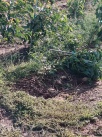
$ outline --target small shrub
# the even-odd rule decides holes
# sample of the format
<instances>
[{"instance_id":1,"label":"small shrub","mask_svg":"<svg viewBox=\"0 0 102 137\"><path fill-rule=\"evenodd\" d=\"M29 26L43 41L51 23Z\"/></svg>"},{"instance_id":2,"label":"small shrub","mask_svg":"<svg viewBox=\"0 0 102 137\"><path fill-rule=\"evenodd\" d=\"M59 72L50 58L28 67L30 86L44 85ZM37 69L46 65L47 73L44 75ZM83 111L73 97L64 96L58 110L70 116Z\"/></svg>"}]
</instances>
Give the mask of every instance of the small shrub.
<instances>
[{"instance_id":1,"label":"small shrub","mask_svg":"<svg viewBox=\"0 0 102 137\"><path fill-rule=\"evenodd\" d=\"M85 51L87 52L77 52L72 54L72 56L65 58L65 59L63 63L64 63L64 67L65 66L75 74L77 74L81 76L85 76L90 78L94 80L102 76L102 72L100 68L100 62L102 62L102 52L100 51L95 51L89 52Z\"/></svg>"}]
</instances>

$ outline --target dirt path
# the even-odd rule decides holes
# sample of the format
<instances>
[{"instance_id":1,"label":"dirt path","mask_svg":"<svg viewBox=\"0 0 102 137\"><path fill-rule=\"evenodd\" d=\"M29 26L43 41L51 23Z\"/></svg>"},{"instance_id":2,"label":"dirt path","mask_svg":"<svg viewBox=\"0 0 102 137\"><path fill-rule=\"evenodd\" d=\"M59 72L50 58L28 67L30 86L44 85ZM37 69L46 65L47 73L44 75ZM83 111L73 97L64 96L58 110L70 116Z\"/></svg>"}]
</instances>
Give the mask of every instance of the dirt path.
<instances>
[{"instance_id":1,"label":"dirt path","mask_svg":"<svg viewBox=\"0 0 102 137\"><path fill-rule=\"evenodd\" d=\"M0 56L4 56L10 54L20 51L21 49L28 48L28 46L22 45L18 45L14 46L12 47L11 45L10 47L8 46L4 47L0 47Z\"/></svg>"}]
</instances>

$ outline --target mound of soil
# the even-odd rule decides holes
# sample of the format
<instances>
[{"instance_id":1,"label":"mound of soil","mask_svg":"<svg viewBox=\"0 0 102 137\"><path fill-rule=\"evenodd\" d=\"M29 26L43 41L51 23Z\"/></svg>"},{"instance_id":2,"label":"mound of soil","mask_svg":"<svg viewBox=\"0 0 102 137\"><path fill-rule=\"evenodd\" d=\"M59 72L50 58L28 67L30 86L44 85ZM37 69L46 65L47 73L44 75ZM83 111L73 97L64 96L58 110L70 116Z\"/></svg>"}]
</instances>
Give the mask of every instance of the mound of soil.
<instances>
[{"instance_id":1,"label":"mound of soil","mask_svg":"<svg viewBox=\"0 0 102 137\"><path fill-rule=\"evenodd\" d=\"M52 75L34 75L34 74L26 78L21 79L17 81L16 82L13 86L13 90L19 90L24 91L28 93L33 96L38 96L36 97L42 96L46 99L49 98L61 96L66 97L69 95L73 95L73 99L76 101L79 101L80 99L87 102L88 101L96 101L94 100L100 101L102 98L102 81L98 81L94 83L87 83L89 82L87 78L77 78L69 73L64 71L58 71Z\"/></svg>"},{"instance_id":2,"label":"mound of soil","mask_svg":"<svg viewBox=\"0 0 102 137\"><path fill-rule=\"evenodd\" d=\"M50 75L32 75L26 78L21 79L16 82L13 86L14 89L12 90L16 89L14 90L20 90L25 91L31 95L39 97L39 96L43 96L45 98L51 98L56 96L62 92L66 92L65 93L69 92L69 88L71 93L71 89L72 90L74 85L72 85L72 77L70 75L66 75L66 72L59 71L52 75L48 74Z\"/></svg>"}]
</instances>

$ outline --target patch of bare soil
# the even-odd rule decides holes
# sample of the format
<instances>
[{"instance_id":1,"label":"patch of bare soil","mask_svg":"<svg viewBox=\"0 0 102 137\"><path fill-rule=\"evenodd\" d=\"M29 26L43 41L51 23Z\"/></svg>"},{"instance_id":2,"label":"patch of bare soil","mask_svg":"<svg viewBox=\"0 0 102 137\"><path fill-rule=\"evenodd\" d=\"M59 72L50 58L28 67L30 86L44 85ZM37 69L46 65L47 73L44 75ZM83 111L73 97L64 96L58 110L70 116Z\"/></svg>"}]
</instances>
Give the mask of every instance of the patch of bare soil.
<instances>
[{"instance_id":1,"label":"patch of bare soil","mask_svg":"<svg viewBox=\"0 0 102 137\"><path fill-rule=\"evenodd\" d=\"M55 5L62 9L67 7L67 0L57 0L55 4L57 4Z\"/></svg>"},{"instance_id":2,"label":"patch of bare soil","mask_svg":"<svg viewBox=\"0 0 102 137\"><path fill-rule=\"evenodd\" d=\"M80 135L91 137L97 137L102 136L102 119L98 119L97 117L95 118L94 119L94 123L90 123L84 127L80 130L78 131L82 134Z\"/></svg>"},{"instance_id":3,"label":"patch of bare soil","mask_svg":"<svg viewBox=\"0 0 102 137\"><path fill-rule=\"evenodd\" d=\"M17 81L16 82L13 86L13 90L19 90L24 91L30 94L30 95L37 96L37 97L42 96L45 98L55 98L59 97L66 98L70 95L73 95L73 100L71 101L77 102L82 101L87 103L87 102L91 104L96 103L102 100L102 82L101 80L94 83L87 83L89 82L87 78L77 78L74 76L70 76L72 75L64 71L59 71L51 75L32 75L26 78L21 79Z\"/></svg>"},{"instance_id":4,"label":"patch of bare soil","mask_svg":"<svg viewBox=\"0 0 102 137\"><path fill-rule=\"evenodd\" d=\"M75 96L74 100L76 101L80 101L80 100L84 102L89 104L90 106L91 104L94 105L96 104L100 101L102 101L102 81L98 81L93 85L92 83L91 86L87 85L78 85L80 86L75 89L76 93L75 91Z\"/></svg>"},{"instance_id":5,"label":"patch of bare soil","mask_svg":"<svg viewBox=\"0 0 102 137\"><path fill-rule=\"evenodd\" d=\"M70 75L67 75L67 73L63 71L58 71L60 72L57 72L53 75L42 75L36 76L38 75L32 75L26 78L21 79L16 82L13 86L13 90L20 90L25 91L31 95L39 97L39 96L43 96L45 98L50 98L55 97L62 93L66 93L64 94L70 93L72 92L73 86L74 86L76 85L72 84L72 79Z\"/></svg>"},{"instance_id":6,"label":"patch of bare soil","mask_svg":"<svg viewBox=\"0 0 102 137\"><path fill-rule=\"evenodd\" d=\"M7 129L5 130L10 131L14 129L13 124L12 122L6 114L5 110L4 109L0 109L0 132L1 134L2 130Z\"/></svg>"},{"instance_id":7,"label":"patch of bare soil","mask_svg":"<svg viewBox=\"0 0 102 137\"><path fill-rule=\"evenodd\" d=\"M18 45L14 46L10 46L0 47L0 56L6 56L6 55L14 53L20 51L22 49L28 48L28 46L22 45Z\"/></svg>"}]
</instances>

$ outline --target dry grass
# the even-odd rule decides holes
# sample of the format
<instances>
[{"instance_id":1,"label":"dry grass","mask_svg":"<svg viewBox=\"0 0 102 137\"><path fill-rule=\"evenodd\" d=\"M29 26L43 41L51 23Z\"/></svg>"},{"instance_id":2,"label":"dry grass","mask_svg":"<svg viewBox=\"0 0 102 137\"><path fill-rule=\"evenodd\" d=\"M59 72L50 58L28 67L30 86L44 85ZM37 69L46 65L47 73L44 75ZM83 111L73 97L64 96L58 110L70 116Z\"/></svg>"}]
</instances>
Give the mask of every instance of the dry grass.
<instances>
[{"instance_id":1,"label":"dry grass","mask_svg":"<svg viewBox=\"0 0 102 137\"><path fill-rule=\"evenodd\" d=\"M79 129L85 125L85 124L90 122L94 117L98 115L102 115L102 109L101 111L102 105L102 103L101 102L98 108L97 106L97 110L95 105L91 110L90 110L89 106L86 105L81 102L77 104L71 102L67 99L68 100L63 100L49 99L45 100L45 99L40 97L40 98L33 97L21 91L15 92L5 91L1 90L0 93L0 107L5 109L6 111L13 121L15 128L20 127L22 130L23 126L24 128L27 132L31 130L32 134L36 132L43 131L43 133L47 132L47 134L53 135L57 137L59 136L63 137L64 136L60 134L70 134L65 136L68 137L70 137L70 135L74 136L74 133L72 133L73 129Z\"/></svg>"}]
</instances>

